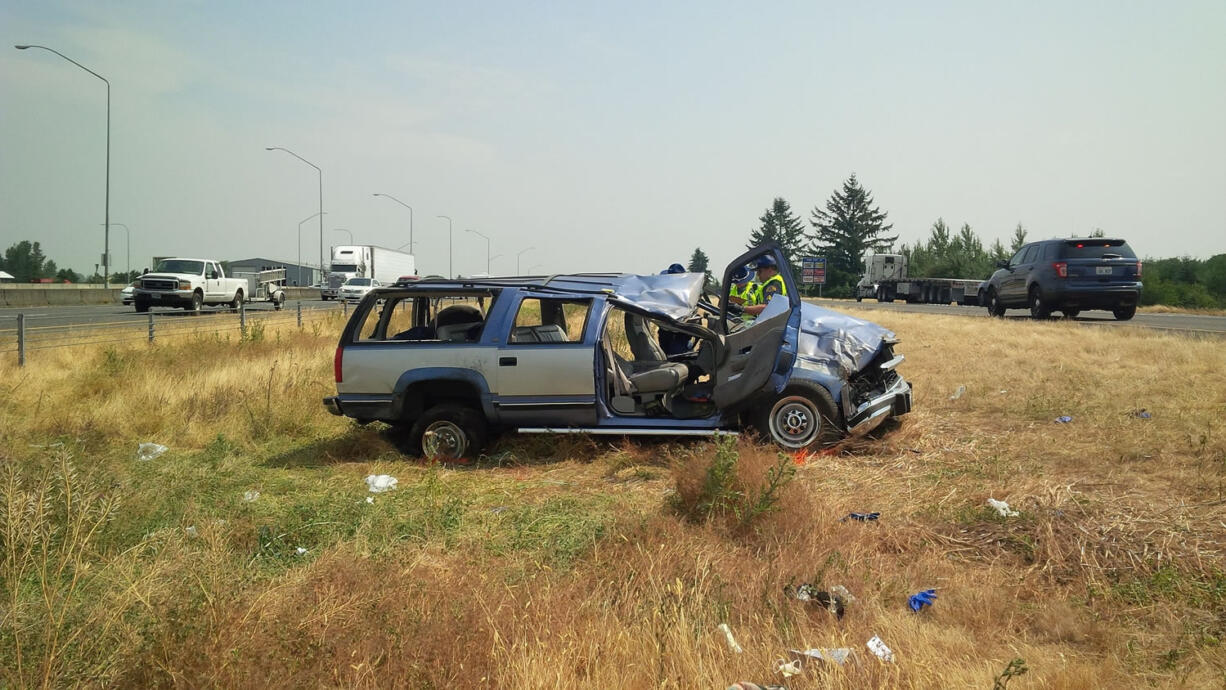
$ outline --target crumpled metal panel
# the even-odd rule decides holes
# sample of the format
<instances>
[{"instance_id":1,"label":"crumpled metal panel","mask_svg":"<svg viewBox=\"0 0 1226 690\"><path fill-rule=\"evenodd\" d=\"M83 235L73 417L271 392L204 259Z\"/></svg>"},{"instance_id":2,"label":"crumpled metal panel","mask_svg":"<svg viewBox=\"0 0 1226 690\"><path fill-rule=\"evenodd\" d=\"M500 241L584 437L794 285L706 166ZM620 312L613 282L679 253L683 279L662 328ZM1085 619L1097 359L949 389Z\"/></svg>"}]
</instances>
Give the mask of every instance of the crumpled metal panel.
<instances>
[{"instance_id":1,"label":"crumpled metal panel","mask_svg":"<svg viewBox=\"0 0 1226 690\"><path fill-rule=\"evenodd\" d=\"M798 355L836 365L845 377L861 370L871 361L881 347L882 341L896 339L893 332L877 324L808 303L802 303Z\"/></svg>"},{"instance_id":2,"label":"crumpled metal panel","mask_svg":"<svg viewBox=\"0 0 1226 690\"><path fill-rule=\"evenodd\" d=\"M625 275L610 279L614 293L620 300L645 310L665 315L675 320L682 320L691 315L696 308L702 293L705 276L700 273L681 273L679 274L647 275Z\"/></svg>"}]
</instances>

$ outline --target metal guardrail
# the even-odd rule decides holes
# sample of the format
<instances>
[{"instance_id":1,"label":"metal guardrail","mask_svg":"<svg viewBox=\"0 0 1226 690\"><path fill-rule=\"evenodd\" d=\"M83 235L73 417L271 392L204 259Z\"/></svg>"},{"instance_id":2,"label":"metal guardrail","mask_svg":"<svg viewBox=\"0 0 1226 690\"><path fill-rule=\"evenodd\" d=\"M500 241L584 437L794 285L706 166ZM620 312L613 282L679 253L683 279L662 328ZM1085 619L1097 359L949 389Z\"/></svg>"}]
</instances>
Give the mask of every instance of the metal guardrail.
<instances>
[{"instance_id":1,"label":"metal guardrail","mask_svg":"<svg viewBox=\"0 0 1226 690\"><path fill-rule=\"evenodd\" d=\"M17 313L14 326L7 319L0 323L0 356L16 353L18 366L24 366L31 352L38 350L145 341L150 343L185 335L208 333L224 334L228 332L238 336L238 343L247 340L252 330L273 325L293 325L302 329L305 320L302 306L299 302L294 310L271 311L265 310L249 311L244 307L235 312L203 313L147 313L146 318L61 325L39 325L39 316ZM347 316L350 306L343 301L327 307L313 308L306 311L308 319L317 315L329 315L340 312Z\"/></svg>"}]
</instances>

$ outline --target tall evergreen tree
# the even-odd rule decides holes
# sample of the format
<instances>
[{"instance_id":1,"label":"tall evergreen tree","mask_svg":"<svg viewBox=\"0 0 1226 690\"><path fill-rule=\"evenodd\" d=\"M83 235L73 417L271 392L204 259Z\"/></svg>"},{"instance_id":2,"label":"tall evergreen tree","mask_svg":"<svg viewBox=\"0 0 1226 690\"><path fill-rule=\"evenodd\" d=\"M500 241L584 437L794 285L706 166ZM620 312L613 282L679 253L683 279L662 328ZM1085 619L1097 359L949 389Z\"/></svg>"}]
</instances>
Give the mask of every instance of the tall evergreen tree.
<instances>
[{"instance_id":1,"label":"tall evergreen tree","mask_svg":"<svg viewBox=\"0 0 1226 690\"><path fill-rule=\"evenodd\" d=\"M771 207L759 218L760 226L751 233L747 249L769 242L775 242L779 244L796 280L800 279L799 259L804 251L806 239L803 221L793 213L788 202L780 196L773 200Z\"/></svg>"},{"instance_id":2,"label":"tall evergreen tree","mask_svg":"<svg viewBox=\"0 0 1226 690\"><path fill-rule=\"evenodd\" d=\"M41 249L40 243L23 240L12 245L5 250L3 261L0 261L0 268L13 275L17 282L28 282L32 280L47 277L53 277L56 270L54 263L50 261L51 273L46 275L47 260Z\"/></svg>"},{"instance_id":3,"label":"tall evergreen tree","mask_svg":"<svg viewBox=\"0 0 1226 690\"><path fill-rule=\"evenodd\" d=\"M705 252L700 248L695 248L687 267L688 271L694 273L708 273L709 263L709 259Z\"/></svg>"},{"instance_id":4,"label":"tall evergreen tree","mask_svg":"<svg viewBox=\"0 0 1226 690\"><path fill-rule=\"evenodd\" d=\"M1020 222L1015 229L1014 234L1011 240L1011 252L1016 253L1026 242L1027 231L1024 228Z\"/></svg>"},{"instance_id":5,"label":"tall evergreen tree","mask_svg":"<svg viewBox=\"0 0 1226 690\"><path fill-rule=\"evenodd\" d=\"M843 184L841 191L837 189L826 203L825 210L815 207L810 222L814 230L813 251L827 258L827 285L838 292L849 291L858 279L864 254L868 250L881 252L890 250L897 237L884 234L892 229L892 224L885 224L886 215L874 203L871 192L862 187L854 173Z\"/></svg>"}]
</instances>

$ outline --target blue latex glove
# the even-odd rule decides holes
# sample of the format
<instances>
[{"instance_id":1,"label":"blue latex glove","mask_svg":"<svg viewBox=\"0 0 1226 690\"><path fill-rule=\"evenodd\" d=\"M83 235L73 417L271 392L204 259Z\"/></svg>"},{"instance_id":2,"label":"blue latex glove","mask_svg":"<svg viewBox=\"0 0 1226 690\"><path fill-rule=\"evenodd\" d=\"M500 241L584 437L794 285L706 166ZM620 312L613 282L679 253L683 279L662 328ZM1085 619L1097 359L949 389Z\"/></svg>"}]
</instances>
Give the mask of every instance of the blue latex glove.
<instances>
[{"instance_id":1,"label":"blue latex glove","mask_svg":"<svg viewBox=\"0 0 1226 690\"><path fill-rule=\"evenodd\" d=\"M915 612L919 612L926 606L932 606L937 598L937 594L935 589L928 589L911 596L908 600L909 607Z\"/></svg>"}]
</instances>

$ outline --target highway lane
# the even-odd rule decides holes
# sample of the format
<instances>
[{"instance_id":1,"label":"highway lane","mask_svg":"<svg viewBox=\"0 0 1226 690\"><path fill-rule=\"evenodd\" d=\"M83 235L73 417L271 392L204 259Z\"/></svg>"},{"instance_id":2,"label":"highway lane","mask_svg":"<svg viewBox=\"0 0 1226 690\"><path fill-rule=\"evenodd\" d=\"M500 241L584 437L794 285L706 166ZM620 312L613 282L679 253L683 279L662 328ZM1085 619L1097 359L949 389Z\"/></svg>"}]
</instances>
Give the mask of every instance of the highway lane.
<instances>
[{"instance_id":1,"label":"highway lane","mask_svg":"<svg viewBox=\"0 0 1226 690\"><path fill-rule=\"evenodd\" d=\"M1218 336L1226 335L1226 316L1215 316L1175 313L1137 313L1133 320L1117 322L1109 311L1087 311L1072 320L1081 325L1108 327L1141 327L1166 331L1210 334ZM907 304L903 302L879 303L873 300L867 300L858 303L851 300L818 300L814 303L834 309L841 307L950 315L983 318L988 318L987 308L951 305ZM1030 319L1028 310L1018 309L1006 311L1006 319ZM1057 312L1056 319L1064 319Z\"/></svg>"}]
</instances>

